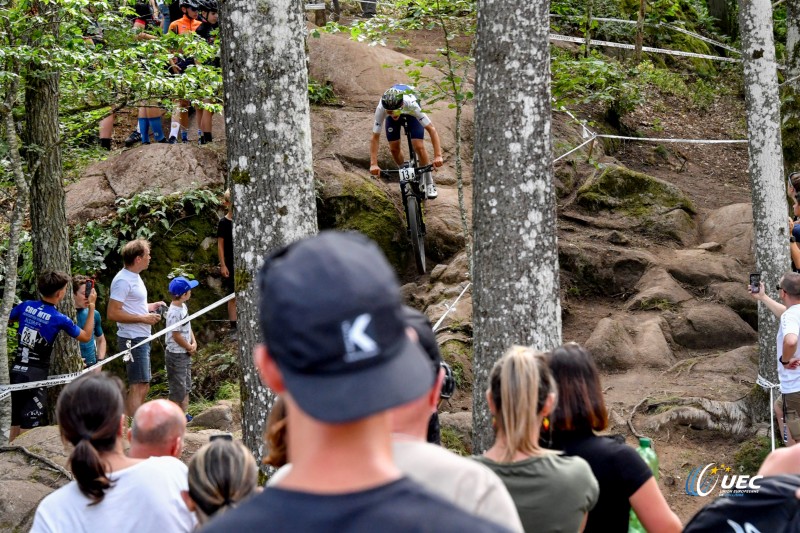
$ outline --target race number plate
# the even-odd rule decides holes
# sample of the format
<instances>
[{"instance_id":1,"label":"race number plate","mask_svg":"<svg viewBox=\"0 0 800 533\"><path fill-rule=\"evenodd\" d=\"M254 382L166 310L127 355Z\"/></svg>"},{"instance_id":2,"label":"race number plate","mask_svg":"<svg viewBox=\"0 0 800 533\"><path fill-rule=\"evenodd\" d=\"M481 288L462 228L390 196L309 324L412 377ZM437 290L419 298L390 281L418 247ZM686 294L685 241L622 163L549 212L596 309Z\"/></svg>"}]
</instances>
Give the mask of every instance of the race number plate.
<instances>
[{"instance_id":1,"label":"race number plate","mask_svg":"<svg viewBox=\"0 0 800 533\"><path fill-rule=\"evenodd\" d=\"M415 172L413 168L402 168L399 170L400 180L403 181L413 181L415 178Z\"/></svg>"}]
</instances>

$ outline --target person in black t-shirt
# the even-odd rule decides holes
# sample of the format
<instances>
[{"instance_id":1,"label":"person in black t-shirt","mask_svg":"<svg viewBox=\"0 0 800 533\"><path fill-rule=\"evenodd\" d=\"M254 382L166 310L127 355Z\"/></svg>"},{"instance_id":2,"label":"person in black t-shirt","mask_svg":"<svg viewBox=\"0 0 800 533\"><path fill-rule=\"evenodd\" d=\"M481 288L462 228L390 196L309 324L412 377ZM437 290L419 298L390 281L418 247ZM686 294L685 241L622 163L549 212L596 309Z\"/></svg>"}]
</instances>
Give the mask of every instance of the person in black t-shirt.
<instances>
[{"instance_id":1,"label":"person in black t-shirt","mask_svg":"<svg viewBox=\"0 0 800 533\"><path fill-rule=\"evenodd\" d=\"M233 244L233 214L231 196L231 191L229 189L224 192L223 199L223 204L226 209L226 215L219 220L217 231L218 253L220 264L220 271L222 278L222 285L227 295L235 292ZM227 307L231 329L235 331L237 326L237 314L236 299L228 300Z\"/></svg>"},{"instance_id":2,"label":"person in black t-shirt","mask_svg":"<svg viewBox=\"0 0 800 533\"><path fill-rule=\"evenodd\" d=\"M568 343L547 354L548 365L557 383L558 401L550 417L549 431L542 431L543 446L563 451L565 455L580 457L588 462L599 484L600 492L597 504L589 513L584 532L627 533L631 506L647 530L653 532L681 532L681 522L668 506L649 467L634 449L626 445L623 438L598 436L593 432L607 429L608 419L598 371L589 353L578 344Z\"/></svg>"},{"instance_id":3,"label":"person in black t-shirt","mask_svg":"<svg viewBox=\"0 0 800 533\"><path fill-rule=\"evenodd\" d=\"M409 336L403 317L399 286L394 272L374 242L357 233L324 232L277 250L265 259L257 280L260 324L266 344L255 347L254 359L263 382L284 399L286 407L288 453L293 469L274 485L208 523L203 532L321 532L484 532L505 531L502 527L462 511L403 476L392 460L390 410L418 398L432 388L434 379L430 363L418 343Z\"/></svg>"}]
</instances>

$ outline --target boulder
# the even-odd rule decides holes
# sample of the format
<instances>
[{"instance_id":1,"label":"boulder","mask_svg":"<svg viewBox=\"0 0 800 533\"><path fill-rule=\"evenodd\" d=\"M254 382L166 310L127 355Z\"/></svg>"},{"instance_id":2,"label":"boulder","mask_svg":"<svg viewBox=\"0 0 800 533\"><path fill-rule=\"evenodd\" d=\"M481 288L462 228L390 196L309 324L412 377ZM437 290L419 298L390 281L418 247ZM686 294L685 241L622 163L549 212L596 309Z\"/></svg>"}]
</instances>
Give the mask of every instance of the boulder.
<instances>
[{"instance_id":1,"label":"boulder","mask_svg":"<svg viewBox=\"0 0 800 533\"><path fill-rule=\"evenodd\" d=\"M580 245L565 241L559 241L559 263L565 278L564 286L574 285L584 294L596 294L615 295L632 292L641 277L650 266L658 262L654 256L646 251L612 246L581 243Z\"/></svg>"},{"instance_id":2,"label":"boulder","mask_svg":"<svg viewBox=\"0 0 800 533\"><path fill-rule=\"evenodd\" d=\"M719 355L711 356L701 356L698 363L694 366L694 370L709 372L719 373L732 376L744 376L751 375L758 370L758 345L749 345L732 350Z\"/></svg>"},{"instance_id":3,"label":"boulder","mask_svg":"<svg viewBox=\"0 0 800 533\"><path fill-rule=\"evenodd\" d=\"M678 313L665 313L664 316L669 324L674 342L689 349L734 348L753 343L757 340L757 333L731 309L722 305L710 303L701 303L690 307Z\"/></svg>"},{"instance_id":4,"label":"boulder","mask_svg":"<svg viewBox=\"0 0 800 533\"><path fill-rule=\"evenodd\" d=\"M220 186L224 183L224 173L222 157L219 152L192 144L151 144L112 154L108 159L89 166L83 173L84 178L66 187L66 210L69 223L80 223L99 218L112 212L116 198L128 198L144 190L157 190L165 194L196 188Z\"/></svg>"},{"instance_id":5,"label":"boulder","mask_svg":"<svg viewBox=\"0 0 800 533\"><path fill-rule=\"evenodd\" d=\"M688 212L682 209L673 209L664 214L656 213L649 215L642 224L644 230L658 238L665 238L676 242L684 246L692 245L697 240L697 228L694 221Z\"/></svg>"},{"instance_id":6,"label":"boulder","mask_svg":"<svg viewBox=\"0 0 800 533\"><path fill-rule=\"evenodd\" d=\"M592 355L599 367L608 370L624 370L633 366L636 361L636 349L633 341L622 322L614 318L603 318L597 325L584 346Z\"/></svg>"},{"instance_id":7,"label":"boulder","mask_svg":"<svg viewBox=\"0 0 800 533\"><path fill-rule=\"evenodd\" d=\"M469 411L462 411L453 413L441 412L439 415L440 426L442 430L448 429L453 431L466 449L467 453L472 453L472 413Z\"/></svg>"},{"instance_id":8,"label":"boulder","mask_svg":"<svg viewBox=\"0 0 800 533\"><path fill-rule=\"evenodd\" d=\"M717 254L699 249L691 249L687 250L677 250L671 259L667 260L665 268L678 281L700 288L705 289L714 281L733 281L746 279L743 268L736 260L726 255Z\"/></svg>"},{"instance_id":9,"label":"boulder","mask_svg":"<svg viewBox=\"0 0 800 533\"><path fill-rule=\"evenodd\" d=\"M725 206L710 212L700 226L700 232L703 240L716 242L722 245L722 249L724 253L741 261L746 265L752 265L754 261L753 246L753 217L751 204L745 203L739 203Z\"/></svg>"},{"instance_id":10,"label":"boulder","mask_svg":"<svg viewBox=\"0 0 800 533\"><path fill-rule=\"evenodd\" d=\"M747 287L746 282L718 282L711 284L709 288L711 295L719 302L731 308L736 313L755 330L758 330L758 309L757 302L751 297Z\"/></svg>"},{"instance_id":11,"label":"boulder","mask_svg":"<svg viewBox=\"0 0 800 533\"><path fill-rule=\"evenodd\" d=\"M639 292L626 303L626 309L656 309L665 310L692 299L692 295L685 290L671 275L662 268L656 267L649 270L641 277L635 288Z\"/></svg>"},{"instance_id":12,"label":"boulder","mask_svg":"<svg viewBox=\"0 0 800 533\"><path fill-rule=\"evenodd\" d=\"M447 265L438 265L431 273L431 280L438 280L446 284L454 284L463 282L469 280L469 263L466 251L457 254Z\"/></svg>"},{"instance_id":13,"label":"boulder","mask_svg":"<svg viewBox=\"0 0 800 533\"><path fill-rule=\"evenodd\" d=\"M661 317L655 317L644 321L638 322L634 325L633 341L635 348L637 362L651 368L663 368L668 367L675 363L675 358L671 349L663 333L662 327L665 326L664 321Z\"/></svg>"},{"instance_id":14,"label":"boulder","mask_svg":"<svg viewBox=\"0 0 800 533\"><path fill-rule=\"evenodd\" d=\"M187 424L188 427L200 427L208 429L214 429L227 432L234 430L234 416L231 402L227 401L220 401L219 403L203 411L195 416L192 421Z\"/></svg>"}]
</instances>

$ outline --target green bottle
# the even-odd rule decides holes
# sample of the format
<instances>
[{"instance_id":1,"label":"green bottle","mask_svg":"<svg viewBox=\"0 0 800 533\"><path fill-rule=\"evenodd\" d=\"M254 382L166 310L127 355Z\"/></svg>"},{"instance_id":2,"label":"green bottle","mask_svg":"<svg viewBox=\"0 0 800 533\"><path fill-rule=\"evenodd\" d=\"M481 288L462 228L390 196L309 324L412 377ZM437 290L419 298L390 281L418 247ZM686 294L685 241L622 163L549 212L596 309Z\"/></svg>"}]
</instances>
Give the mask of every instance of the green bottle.
<instances>
[{"instance_id":1,"label":"green bottle","mask_svg":"<svg viewBox=\"0 0 800 533\"><path fill-rule=\"evenodd\" d=\"M659 474L659 464L657 455L653 449L651 439L643 437L639 439L639 446L636 450L650 468L656 480L658 480ZM639 520L631 507L628 533L648 533Z\"/></svg>"}]
</instances>

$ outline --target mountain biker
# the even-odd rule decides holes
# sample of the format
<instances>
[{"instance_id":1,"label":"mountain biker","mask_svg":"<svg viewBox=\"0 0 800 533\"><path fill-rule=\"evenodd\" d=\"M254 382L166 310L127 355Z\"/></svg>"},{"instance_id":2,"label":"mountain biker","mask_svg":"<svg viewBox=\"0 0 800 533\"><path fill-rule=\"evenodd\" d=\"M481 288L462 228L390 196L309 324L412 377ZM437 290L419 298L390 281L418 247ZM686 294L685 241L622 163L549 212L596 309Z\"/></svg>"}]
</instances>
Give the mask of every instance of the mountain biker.
<instances>
[{"instance_id":1,"label":"mountain biker","mask_svg":"<svg viewBox=\"0 0 800 533\"><path fill-rule=\"evenodd\" d=\"M403 164L403 155L400 140L400 119L401 115L407 115L407 123L410 130L412 145L418 157L420 166L425 166L429 164L429 158L424 143L424 130L428 131L434 151L433 165L437 168L443 165L441 146L438 134L430 119L423 113L411 86L400 84L396 84L387 90L383 95L375 111L375 118L370 146L370 172L374 175L379 175L380 171L377 160L381 126L385 122L386 135L392 157L398 166ZM424 187L427 198L434 199L439 195L431 175L429 171L425 173Z\"/></svg>"}]
</instances>

